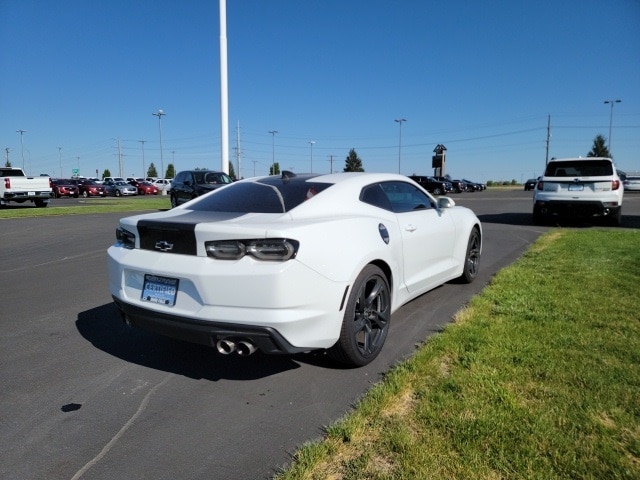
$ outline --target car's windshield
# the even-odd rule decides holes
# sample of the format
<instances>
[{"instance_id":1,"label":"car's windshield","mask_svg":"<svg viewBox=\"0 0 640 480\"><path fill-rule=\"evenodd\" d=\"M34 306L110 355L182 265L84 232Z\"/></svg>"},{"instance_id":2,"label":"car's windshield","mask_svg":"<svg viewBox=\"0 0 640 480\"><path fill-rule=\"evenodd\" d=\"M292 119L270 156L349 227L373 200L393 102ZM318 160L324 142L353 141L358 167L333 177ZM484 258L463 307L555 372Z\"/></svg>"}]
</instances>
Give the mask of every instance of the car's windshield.
<instances>
[{"instance_id":1,"label":"car's windshield","mask_svg":"<svg viewBox=\"0 0 640 480\"><path fill-rule=\"evenodd\" d=\"M273 176L255 182L237 183L218 190L213 194L204 197L191 203L189 209L201 211L258 213L283 213L288 211L329 187L332 184L315 182L306 177L297 177L289 179Z\"/></svg>"},{"instance_id":2,"label":"car's windshield","mask_svg":"<svg viewBox=\"0 0 640 480\"><path fill-rule=\"evenodd\" d=\"M613 169L611 161L607 160L586 160L584 161L558 161L550 162L547 167L545 172L545 176L558 177L595 176L608 176L613 174Z\"/></svg>"}]
</instances>

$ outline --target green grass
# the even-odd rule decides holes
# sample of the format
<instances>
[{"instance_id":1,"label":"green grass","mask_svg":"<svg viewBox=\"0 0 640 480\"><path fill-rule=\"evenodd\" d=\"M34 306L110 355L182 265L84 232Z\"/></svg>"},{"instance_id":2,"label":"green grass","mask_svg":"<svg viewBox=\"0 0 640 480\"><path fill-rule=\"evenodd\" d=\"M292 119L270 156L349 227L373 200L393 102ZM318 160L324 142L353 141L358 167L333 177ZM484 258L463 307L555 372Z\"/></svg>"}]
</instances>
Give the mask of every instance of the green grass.
<instances>
[{"instance_id":1,"label":"green grass","mask_svg":"<svg viewBox=\"0 0 640 480\"><path fill-rule=\"evenodd\" d=\"M380 383L372 388L349 415L327 428L324 440L304 445L296 454L292 465L276 477L281 479L640 479L640 247L640 232L633 230L575 230L554 230L539 239L518 262L498 273L491 284L441 333L429 339L412 358L391 370Z\"/></svg>"},{"instance_id":2,"label":"green grass","mask_svg":"<svg viewBox=\"0 0 640 480\"><path fill-rule=\"evenodd\" d=\"M0 209L0 219L9 218L18 218L63 215L90 214L116 212L133 212L138 211L170 209L170 201L168 196L144 196L146 197L94 198L90 198L82 200L80 205L71 205L72 201L70 200L70 206L60 205L66 201L56 202L56 206L50 205L45 208L37 208L30 203L18 204L11 204L8 208Z\"/></svg>"}]
</instances>

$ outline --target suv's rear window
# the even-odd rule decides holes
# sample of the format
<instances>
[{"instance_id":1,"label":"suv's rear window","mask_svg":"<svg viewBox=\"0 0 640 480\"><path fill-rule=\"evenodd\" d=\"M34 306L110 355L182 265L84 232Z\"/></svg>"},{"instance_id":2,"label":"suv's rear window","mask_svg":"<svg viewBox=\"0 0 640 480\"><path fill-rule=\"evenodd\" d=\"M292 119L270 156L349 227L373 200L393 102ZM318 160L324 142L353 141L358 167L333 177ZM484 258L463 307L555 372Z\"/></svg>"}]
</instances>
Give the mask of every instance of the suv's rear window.
<instances>
[{"instance_id":1,"label":"suv's rear window","mask_svg":"<svg viewBox=\"0 0 640 480\"><path fill-rule=\"evenodd\" d=\"M548 164L544 176L559 177L594 176L608 176L613 175L613 167L611 162L607 160L593 160L577 161L553 161Z\"/></svg>"}]
</instances>

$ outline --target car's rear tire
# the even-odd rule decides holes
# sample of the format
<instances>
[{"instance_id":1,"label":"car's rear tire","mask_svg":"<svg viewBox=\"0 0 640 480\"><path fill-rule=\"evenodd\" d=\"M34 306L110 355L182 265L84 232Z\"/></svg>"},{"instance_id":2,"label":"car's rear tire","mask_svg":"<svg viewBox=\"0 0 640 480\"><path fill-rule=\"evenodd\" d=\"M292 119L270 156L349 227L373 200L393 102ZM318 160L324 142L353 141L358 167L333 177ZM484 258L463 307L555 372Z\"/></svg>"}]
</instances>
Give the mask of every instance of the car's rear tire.
<instances>
[{"instance_id":1,"label":"car's rear tire","mask_svg":"<svg viewBox=\"0 0 640 480\"><path fill-rule=\"evenodd\" d=\"M621 207L617 209L617 210L613 215L606 217L605 218L608 225L617 227L620 226L621 222Z\"/></svg>"},{"instance_id":2,"label":"car's rear tire","mask_svg":"<svg viewBox=\"0 0 640 480\"><path fill-rule=\"evenodd\" d=\"M481 236L477 227L474 227L470 234L464 260L463 272L459 279L462 283L471 283L476 277L478 273L481 253Z\"/></svg>"},{"instance_id":3,"label":"car's rear tire","mask_svg":"<svg viewBox=\"0 0 640 480\"><path fill-rule=\"evenodd\" d=\"M121 195L121 191L117 189L115 191L115 195L116 197L120 197Z\"/></svg>"},{"instance_id":4,"label":"car's rear tire","mask_svg":"<svg viewBox=\"0 0 640 480\"><path fill-rule=\"evenodd\" d=\"M345 310L339 340L328 352L330 357L339 362L351 366L363 366L374 360L382 349L388 333L391 314L391 300L389 284L386 277L380 268L374 265L367 265L358 276L352 287Z\"/></svg>"},{"instance_id":5,"label":"car's rear tire","mask_svg":"<svg viewBox=\"0 0 640 480\"><path fill-rule=\"evenodd\" d=\"M175 195L171 195L170 200L171 204L171 208L174 208L178 206L177 199Z\"/></svg>"},{"instance_id":6,"label":"car's rear tire","mask_svg":"<svg viewBox=\"0 0 640 480\"><path fill-rule=\"evenodd\" d=\"M442 190L440 188L436 187L434 190L434 195L440 195L442 194Z\"/></svg>"}]
</instances>

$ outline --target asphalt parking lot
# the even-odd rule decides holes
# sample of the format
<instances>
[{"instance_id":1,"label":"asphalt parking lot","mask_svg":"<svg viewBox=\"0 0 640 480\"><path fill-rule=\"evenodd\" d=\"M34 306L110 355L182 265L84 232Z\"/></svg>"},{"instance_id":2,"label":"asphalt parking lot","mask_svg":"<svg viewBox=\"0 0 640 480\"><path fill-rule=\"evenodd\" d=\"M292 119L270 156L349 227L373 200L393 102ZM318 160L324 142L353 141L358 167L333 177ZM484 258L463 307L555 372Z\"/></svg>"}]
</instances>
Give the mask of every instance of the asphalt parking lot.
<instances>
[{"instance_id":1,"label":"asphalt parking lot","mask_svg":"<svg viewBox=\"0 0 640 480\"><path fill-rule=\"evenodd\" d=\"M212 349L133 330L122 323L107 291L106 250L115 239L115 228L122 213L0 220L2 280L4 298L0 323L0 381L3 387L0 399L0 479L119 479L124 478L185 479L217 478L234 479L266 479L288 461L299 444L320 437L323 427L338 419L391 366L414 351L416 345L441 329L498 271L518 258L538 236L550 228L531 224L531 191L488 191L453 195L455 202L472 208L484 224L484 249L479 278L471 285L447 284L428 293L400 309L393 318L384 352L370 365L357 369L339 368L319 353L291 356L220 356ZM640 229L640 193L625 195L621 228ZM587 221L567 225L572 228L593 228ZM72 202L77 199L58 199L51 202Z\"/></svg>"}]
</instances>

